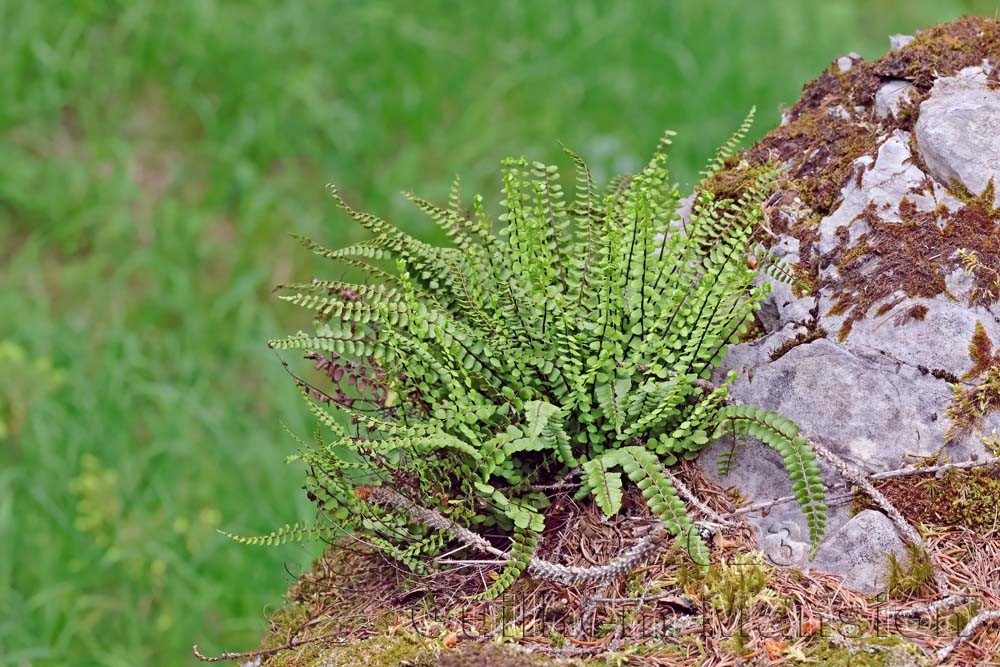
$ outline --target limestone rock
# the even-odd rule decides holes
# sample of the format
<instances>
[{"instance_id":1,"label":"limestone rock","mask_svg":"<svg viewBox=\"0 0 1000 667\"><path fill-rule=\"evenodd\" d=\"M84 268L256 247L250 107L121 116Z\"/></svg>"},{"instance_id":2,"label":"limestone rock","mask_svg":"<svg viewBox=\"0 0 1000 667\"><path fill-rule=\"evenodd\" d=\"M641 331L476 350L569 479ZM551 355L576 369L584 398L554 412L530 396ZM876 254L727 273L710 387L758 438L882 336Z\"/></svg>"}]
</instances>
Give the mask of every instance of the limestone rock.
<instances>
[{"instance_id":1,"label":"limestone rock","mask_svg":"<svg viewBox=\"0 0 1000 667\"><path fill-rule=\"evenodd\" d=\"M956 180L974 195L981 194L990 180L1000 175L1000 91L989 88L986 74L982 68L973 68L957 76L943 78L936 81L929 98L920 105L920 112L915 131L921 157L936 180L946 186ZM1000 204L1000 197L995 197L995 201Z\"/></svg>"},{"instance_id":2,"label":"limestone rock","mask_svg":"<svg viewBox=\"0 0 1000 667\"><path fill-rule=\"evenodd\" d=\"M843 56L837 59L836 63L840 72L844 73L848 71L853 67L855 63L861 60L861 56L855 52L851 52L847 56Z\"/></svg>"},{"instance_id":3,"label":"limestone rock","mask_svg":"<svg viewBox=\"0 0 1000 667\"><path fill-rule=\"evenodd\" d=\"M895 34L890 36L890 48L893 50L898 50L910 44L915 39L913 35Z\"/></svg>"},{"instance_id":4,"label":"limestone rock","mask_svg":"<svg viewBox=\"0 0 1000 667\"><path fill-rule=\"evenodd\" d=\"M896 116L902 103L906 101L916 89L910 82L898 79L893 79L883 84L876 93L874 102L876 114L880 117L885 117L889 115Z\"/></svg>"},{"instance_id":5,"label":"limestone rock","mask_svg":"<svg viewBox=\"0 0 1000 667\"><path fill-rule=\"evenodd\" d=\"M841 545L838 549L820 550L811 565L819 570L844 572L844 586L855 590L872 593L882 590L885 586L889 554L894 554L900 562L906 563L905 545L898 536L890 519L880 512L873 510L864 510L853 517L839 528L831 537L830 543Z\"/></svg>"},{"instance_id":6,"label":"limestone rock","mask_svg":"<svg viewBox=\"0 0 1000 667\"><path fill-rule=\"evenodd\" d=\"M893 38L893 52L873 62L845 56L805 89L801 100L783 114L783 123L744 154L738 164L780 163L786 170L766 213L770 253L810 281L806 288L771 281L774 289L758 315L764 335L733 347L715 379L736 371L730 395L736 401L780 412L796 422L805 436L821 442L848 462L871 473L903 467L939 453L957 462L987 455L983 437L1000 428L1000 410L981 414L974 428L956 429L951 418L956 391L971 391L983 377L970 355L973 333L985 333L995 352L1000 349L1000 218L991 203L969 199L954 182L978 195L1000 168L1000 90L991 90L991 62L1000 62L1000 24L979 19L967 19L922 33L919 40ZM831 501L826 534L811 563L804 519L796 503L787 501L750 515L760 547L775 564L814 568L843 576L847 587L872 594L883 586L887 552L903 555L903 545L888 518L873 509L851 517L846 486L836 471L820 463ZM700 454L702 468L724 486L735 486L751 505L792 495L779 454L751 439L736 452L728 476L718 475L717 459L733 447L729 440L712 443ZM918 103L916 116L897 113L906 98ZM955 40L966 42L967 48L955 49ZM975 252L977 267L965 261Z\"/></svg>"},{"instance_id":7,"label":"limestone rock","mask_svg":"<svg viewBox=\"0 0 1000 667\"><path fill-rule=\"evenodd\" d=\"M909 194L925 180L927 176L912 163L908 146L910 134L897 129L890 137L883 141L874 160L869 156L864 156L855 161L855 171L861 175L860 184L853 178L843 189L843 202L835 211L820 222L819 251L829 254L839 242L838 229L842 227L848 228L851 242L868 230L860 216L869 205L879 208L898 204L903 197ZM933 208L937 201L918 200L922 204Z\"/></svg>"}]
</instances>

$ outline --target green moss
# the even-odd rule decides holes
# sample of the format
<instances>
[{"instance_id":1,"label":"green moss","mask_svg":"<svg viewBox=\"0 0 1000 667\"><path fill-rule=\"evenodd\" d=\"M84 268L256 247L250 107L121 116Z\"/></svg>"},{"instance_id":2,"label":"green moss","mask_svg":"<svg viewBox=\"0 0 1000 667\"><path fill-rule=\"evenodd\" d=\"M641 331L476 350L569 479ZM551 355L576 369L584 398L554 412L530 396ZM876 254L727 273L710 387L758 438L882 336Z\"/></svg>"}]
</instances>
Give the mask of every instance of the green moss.
<instances>
[{"instance_id":1,"label":"green moss","mask_svg":"<svg viewBox=\"0 0 1000 667\"><path fill-rule=\"evenodd\" d=\"M970 388L960 384L953 385L953 397L951 405L946 409L946 415L952 422L947 434L948 440L953 440L957 437L980 427L983 419L987 414L1000 410L1000 364L990 367L976 385Z\"/></svg>"},{"instance_id":2,"label":"green moss","mask_svg":"<svg viewBox=\"0 0 1000 667\"><path fill-rule=\"evenodd\" d=\"M432 667L437 664L436 657L437 651L431 650L414 636L401 634L394 636L381 636L353 643L345 646L316 651L315 656L303 660L303 656L294 651L288 651L285 657L289 660L284 663L279 662L267 664L285 665L300 667L310 667L321 664L325 667Z\"/></svg>"},{"instance_id":3,"label":"green moss","mask_svg":"<svg viewBox=\"0 0 1000 667\"><path fill-rule=\"evenodd\" d=\"M1000 435L998 435L997 430L993 428L991 435L983 438L983 443L989 453L994 457L1000 457Z\"/></svg>"},{"instance_id":4,"label":"green moss","mask_svg":"<svg viewBox=\"0 0 1000 667\"><path fill-rule=\"evenodd\" d=\"M571 667L585 665L581 661L567 660L532 654L515 646L484 643L464 642L452 647L447 646L441 637L425 637L413 632L396 629L387 633L341 645L334 639L318 641L275 654L265 663L270 667L460 667L468 665L487 667Z\"/></svg>"},{"instance_id":5,"label":"green moss","mask_svg":"<svg viewBox=\"0 0 1000 667\"><path fill-rule=\"evenodd\" d=\"M471 644L455 650L442 653L436 666L441 667L464 667L471 666L494 667L573 667L587 664L579 660L560 659L530 654L518 649L492 644ZM613 664L602 660L593 664Z\"/></svg>"},{"instance_id":6,"label":"green moss","mask_svg":"<svg viewBox=\"0 0 1000 667\"><path fill-rule=\"evenodd\" d=\"M716 610L728 617L747 611L759 602L777 603L778 595L768 587L772 572L771 567L767 565L761 552L754 551L743 554L739 554L728 560L712 564L702 582L702 599L706 600Z\"/></svg>"},{"instance_id":7,"label":"green moss","mask_svg":"<svg viewBox=\"0 0 1000 667\"><path fill-rule=\"evenodd\" d=\"M950 504L956 523L984 531L994 530L1000 523L1000 471L995 469L991 472L980 471L961 483L952 483L954 496Z\"/></svg>"},{"instance_id":8,"label":"green moss","mask_svg":"<svg viewBox=\"0 0 1000 667\"><path fill-rule=\"evenodd\" d=\"M835 641L832 637L819 638L803 651L810 663L832 667L900 667L914 665L925 665L929 663L918 648L910 642L899 636L871 636L855 639Z\"/></svg>"},{"instance_id":9,"label":"green moss","mask_svg":"<svg viewBox=\"0 0 1000 667\"><path fill-rule=\"evenodd\" d=\"M908 598L915 597L927 588L934 580L934 567L929 555L920 544L910 544L906 546L907 557L905 562L901 561L894 552L890 552L888 559L887 591L890 595Z\"/></svg>"}]
</instances>

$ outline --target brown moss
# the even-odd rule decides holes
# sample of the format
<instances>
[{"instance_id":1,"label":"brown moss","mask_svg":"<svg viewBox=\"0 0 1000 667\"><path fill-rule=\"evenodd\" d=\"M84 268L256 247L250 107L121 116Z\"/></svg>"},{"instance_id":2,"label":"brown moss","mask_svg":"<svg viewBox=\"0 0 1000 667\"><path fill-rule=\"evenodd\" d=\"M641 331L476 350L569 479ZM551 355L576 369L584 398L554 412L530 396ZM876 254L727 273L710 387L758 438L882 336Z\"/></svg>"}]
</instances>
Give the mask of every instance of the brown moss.
<instances>
[{"instance_id":1,"label":"brown moss","mask_svg":"<svg viewBox=\"0 0 1000 667\"><path fill-rule=\"evenodd\" d=\"M1000 355L995 359L993 353L993 345L981 321L977 321L974 333L968 349L970 358L973 363L972 367L962 376L962 380L968 381L974 379L988 370L991 365L1000 363Z\"/></svg>"},{"instance_id":2,"label":"brown moss","mask_svg":"<svg viewBox=\"0 0 1000 667\"><path fill-rule=\"evenodd\" d=\"M910 321L923 321L929 311L928 307L922 304L916 304L906 309L896 317L895 324L900 326Z\"/></svg>"},{"instance_id":3,"label":"brown moss","mask_svg":"<svg viewBox=\"0 0 1000 667\"><path fill-rule=\"evenodd\" d=\"M834 63L816 79L805 86L801 98L788 112L788 123L770 133L744 155L749 161L760 163L770 160L792 163L788 176L804 200L818 212L825 215L832 211L844 184L851 175L854 161L863 155L873 153L879 136L883 136L895 129L911 130L919 114L919 104L926 96L936 78L953 75L964 67L981 64L983 58L990 58L994 62L1000 61L1000 22L980 17L970 17L921 32L912 43L871 62L855 61L847 72L840 72ZM856 115L855 107L872 107L875 93L887 78L901 79L913 83L917 90L908 101L902 103L895 117L872 119L868 113Z\"/></svg>"},{"instance_id":4,"label":"brown moss","mask_svg":"<svg viewBox=\"0 0 1000 667\"><path fill-rule=\"evenodd\" d=\"M795 298L801 298L815 293L818 281L818 272L814 266L808 267L803 266L802 263L796 263L791 267L794 280L792 286L792 293ZM800 245L800 252L805 253L811 253L811 246L803 245Z\"/></svg>"},{"instance_id":5,"label":"brown moss","mask_svg":"<svg viewBox=\"0 0 1000 667\"><path fill-rule=\"evenodd\" d=\"M815 80L805 85L800 99L786 113L786 124L772 131L744 153L730 160L725 168L713 177L710 188L723 193L736 192L750 165L778 164L787 167L777 186L784 192L778 209L799 197L815 214L783 226L781 216L768 216L774 232L791 234L800 240L800 260L796 275L814 277L818 274L814 248L819 220L837 208L842 188L853 176L860 185L863 173L854 162L864 155L876 156L879 139L898 129L911 131L919 115L919 107L937 78L955 75L961 68L980 64L984 58L1000 63L1000 21L982 17L969 17L921 31L912 43L871 62L855 60L846 73L833 64ZM1000 266L1000 225L993 223L998 213L984 195L975 198L955 190L965 206L954 214L943 206L933 213L918 213L910 201L891 217L871 208L863 215L872 230L857 244L846 244L847 230L842 230L842 243L835 261L848 272L838 284L820 285L838 292L833 312L849 314L839 334L848 335L854 322L866 316L871 307L898 289L910 296L930 297L945 293L944 275L958 266L953 251L964 247L980 253L984 267ZM889 78L910 81L916 89L893 116L877 119L871 109L878 88ZM975 275L977 305L1000 298L995 282L999 276L982 270ZM909 160L926 172L916 149ZM933 191L933 183L927 179L921 192ZM914 312L906 321L921 318ZM996 70L991 81L1000 82Z\"/></svg>"},{"instance_id":6,"label":"brown moss","mask_svg":"<svg viewBox=\"0 0 1000 667\"><path fill-rule=\"evenodd\" d=\"M960 378L953 373L950 372L943 369L933 369L929 371L932 376L936 378L952 384L957 384L961 382Z\"/></svg>"},{"instance_id":7,"label":"brown moss","mask_svg":"<svg viewBox=\"0 0 1000 667\"><path fill-rule=\"evenodd\" d=\"M716 199L728 199L737 200L751 188L759 183L762 178L773 172L773 167L770 163L752 164L735 156L726 161L723 168L701 184L699 189L713 194Z\"/></svg>"},{"instance_id":8,"label":"brown moss","mask_svg":"<svg viewBox=\"0 0 1000 667\"><path fill-rule=\"evenodd\" d=\"M991 531L1000 526L1000 465L965 470L955 469L946 472L939 478L929 475L891 478L879 481L874 484L903 514L912 523L940 527L960 526L979 531ZM865 509L877 509L867 497L859 494L851 507L855 513Z\"/></svg>"},{"instance_id":9,"label":"brown moss","mask_svg":"<svg viewBox=\"0 0 1000 667\"><path fill-rule=\"evenodd\" d=\"M918 33L914 41L905 47L891 52L873 64L872 72L878 76L904 79L923 89L929 89L936 78L953 75L964 67L981 65L983 58L988 58L993 62L1000 62L1000 23L993 19L982 17L966 17L956 21L933 27Z\"/></svg>"},{"instance_id":10,"label":"brown moss","mask_svg":"<svg viewBox=\"0 0 1000 667\"><path fill-rule=\"evenodd\" d=\"M790 180L804 203L821 215L829 214L840 195L840 190L854 169L853 162L863 155L874 152L878 138L866 127L837 115L833 105L803 111L795 120L774 130L747 152L746 157L751 163L762 164L772 161L791 164L784 178Z\"/></svg>"},{"instance_id":11,"label":"brown moss","mask_svg":"<svg viewBox=\"0 0 1000 667\"><path fill-rule=\"evenodd\" d=\"M899 301L897 301L881 305L876 311L875 314L876 317L880 317L891 310L897 305L898 305Z\"/></svg>"},{"instance_id":12,"label":"brown moss","mask_svg":"<svg viewBox=\"0 0 1000 667\"><path fill-rule=\"evenodd\" d=\"M1000 224L995 224L992 200L982 196L969 199L958 211L946 214L941 227L936 211L919 211L909 199L903 198L895 213L886 218L871 204L859 217L869 228L853 245L849 244L846 228L831 256L838 269L837 276L828 279L822 285L831 291L833 298L830 314L848 314L839 333L841 341L848 336L854 323L865 317L873 306L901 290L908 296L930 298L947 293L946 275L964 266L960 252L973 252L983 266L1000 266ZM973 305L990 305L999 297L991 288L994 277L985 271L974 273Z\"/></svg>"},{"instance_id":13,"label":"brown moss","mask_svg":"<svg viewBox=\"0 0 1000 667\"><path fill-rule=\"evenodd\" d=\"M806 344L826 336L826 331L820 327L812 327L806 331L799 333L795 336L785 341L770 352L770 360L775 361L785 355L792 349L800 345Z\"/></svg>"},{"instance_id":14,"label":"brown moss","mask_svg":"<svg viewBox=\"0 0 1000 667\"><path fill-rule=\"evenodd\" d=\"M986 78L988 90L995 90L1000 88L1000 72L994 67L989 73Z\"/></svg>"}]
</instances>

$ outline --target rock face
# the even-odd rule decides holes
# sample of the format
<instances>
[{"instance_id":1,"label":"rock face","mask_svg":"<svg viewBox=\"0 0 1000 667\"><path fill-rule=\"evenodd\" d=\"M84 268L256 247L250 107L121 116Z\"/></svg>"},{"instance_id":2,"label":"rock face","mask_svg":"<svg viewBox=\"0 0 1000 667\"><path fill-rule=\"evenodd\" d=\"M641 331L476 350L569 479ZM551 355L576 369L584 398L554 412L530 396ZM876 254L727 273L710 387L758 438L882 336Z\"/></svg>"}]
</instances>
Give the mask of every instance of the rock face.
<instances>
[{"instance_id":1,"label":"rock face","mask_svg":"<svg viewBox=\"0 0 1000 667\"><path fill-rule=\"evenodd\" d=\"M988 455L982 437L1000 426L1000 395L990 399L989 374L1000 375L1000 214L987 184L1000 169L1000 90L994 90L990 62L1000 62L1000 22L983 19L967 19L893 42L894 50L874 63L842 58L810 85L779 127L743 154L724 179L717 179L718 197L738 194L739 170L770 162L786 168L767 212L770 252L791 267L800 284L779 284L759 315L764 336L734 346L718 377L731 370L739 374L730 392L735 400L778 411L795 420L803 432L858 467L872 473L903 467L925 457L941 456L960 461ZM810 563L802 514L795 503L782 503L752 517L761 549L777 564L816 568L844 576L846 586L869 594L883 588L888 552L904 557L904 544L885 515L869 509L852 517L842 478L823 464L831 501L826 538ZM702 453L701 465L724 486L736 486L750 503L766 502L792 494L778 454L754 440L737 451L729 476L718 476L717 459L732 448L731 442L715 442Z\"/></svg>"},{"instance_id":2,"label":"rock face","mask_svg":"<svg viewBox=\"0 0 1000 667\"><path fill-rule=\"evenodd\" d=\"M934 85L929 98L920 105L920 115L915 127L916 135L921 157L935 179L943 183L949 183L954 179L975 195L982 194L990 181L1000 176L1000 91L989 88L987 77L990 69L988 63L985 67L964 69L958 76L939 79Z\"/></svg>"}]
</instances>

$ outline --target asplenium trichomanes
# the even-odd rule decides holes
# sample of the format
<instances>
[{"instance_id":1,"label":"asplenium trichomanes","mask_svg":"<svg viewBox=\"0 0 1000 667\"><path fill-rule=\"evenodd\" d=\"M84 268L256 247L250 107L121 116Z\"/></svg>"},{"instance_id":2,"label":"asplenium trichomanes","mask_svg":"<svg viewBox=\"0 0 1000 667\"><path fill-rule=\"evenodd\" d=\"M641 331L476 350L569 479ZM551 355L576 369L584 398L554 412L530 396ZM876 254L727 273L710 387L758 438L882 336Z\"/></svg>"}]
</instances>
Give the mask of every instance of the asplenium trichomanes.
<instances>
[{"instance_id":1,"label":"asplenium trichomanes","mask_svg":"<svg viewBox=\"0 0 1000 667\"><path fill-rule=\"evenodd\" d=\"M313 252L366 272L363 283L322 280L287 286L286 300L315 312L315 331L269 342L272 349L301 349L327 376L333 388L320 388L295 376L311 411L332 437L317 432L314 444L304 445L300 457L309 468L308 491L340 530L361 534L392 557L418 570L450 544L455 533L413 519L413 507L431 508L459 527L514 537L507 569L483 596L497 595L524 570L544 526L545 493L534 488L580 472L580 499L591 494L605 515L614 515L622 505L624 475L640 489L650 508L698 563L707 563L707 550L663 467L693 456L711 440L725 434L756 437L781 453L815 545L824 531L824 493L814 455L792 422L771 412L726 401L731 376L717 386L708 381L730 342L745 334L770 285L757 277L769 262L752 237L775 174L763 172L735 199L720 199L701 188L686 219L678 214L682 194L670 180L666 162L671 133L666 133L649 163L637 174L616 179L606 191L598 191L582 158L566 150L576 167L576 194L567 202L557 167L513 158L503 162L502 213L494 226L478 194L465 209L456 180L447 208L405 195L439 225L452 244L440 248L417 240L375 216L353 210L331 186L331 195L349 216L371 233L370 240L334 251L304 239ZM702 172L707 179L718 171L748 130L749 118ZM375 487L391 488L408 502L378 502ZM272 542L315 532L295 527L268 537ZM327 407L347 416L338 421Z\"/></svg>"}]
</instances>

